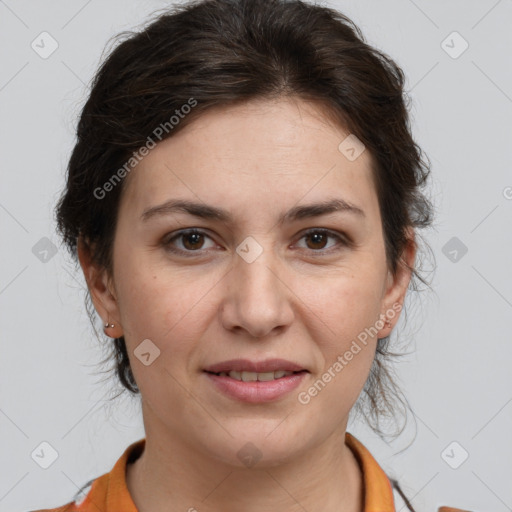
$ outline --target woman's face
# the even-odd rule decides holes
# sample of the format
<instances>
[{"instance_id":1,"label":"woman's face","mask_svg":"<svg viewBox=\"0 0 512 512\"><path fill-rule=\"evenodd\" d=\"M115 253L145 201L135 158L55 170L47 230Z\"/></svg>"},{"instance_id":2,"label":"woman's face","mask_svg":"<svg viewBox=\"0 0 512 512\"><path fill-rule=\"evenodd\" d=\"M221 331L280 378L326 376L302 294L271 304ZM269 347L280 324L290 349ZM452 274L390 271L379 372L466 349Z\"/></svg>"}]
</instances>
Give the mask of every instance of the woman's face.
<instances>
[{"instance_id":1,"label":"woman's face","mask_svg":"<svg viewBox=\"0 0 512 512\"><path fill-rule=\"evenodd\" d=\"M349 412L362 390L374 357L377 339L391 332L378 319L390 312L394 326L410 276L403 270L393 278L387 269L381 218L367 150L354 159L361 147L352 145L354 152L339 144L350 134L331 123L312 104L296 99L276 102L262 101L209 111L174 136L157 144L128 176L120 206L113 253L114 270L111 291L92 290L97 311L116 326L107 332L113 337L125 335L131 366L142 396L146 433L181 440L199 453L239 466L244 464L242 454L252 450L262 458L259 464L277 464L315 447L345 431ZM204 369L235 358L256 362L282 358L307 371L293 377L259 376L274 381L245 383L229 377L215 377ZM169 205L176 200L195 204L196 214ZM334 202L351 207L322 212L322 205ZM224 218L207 214L213 210L222 210ZM412 249L406 257L411 265L414 257ZM199 234L185 234L194 227Z\"/></svg>"}]
</instances>

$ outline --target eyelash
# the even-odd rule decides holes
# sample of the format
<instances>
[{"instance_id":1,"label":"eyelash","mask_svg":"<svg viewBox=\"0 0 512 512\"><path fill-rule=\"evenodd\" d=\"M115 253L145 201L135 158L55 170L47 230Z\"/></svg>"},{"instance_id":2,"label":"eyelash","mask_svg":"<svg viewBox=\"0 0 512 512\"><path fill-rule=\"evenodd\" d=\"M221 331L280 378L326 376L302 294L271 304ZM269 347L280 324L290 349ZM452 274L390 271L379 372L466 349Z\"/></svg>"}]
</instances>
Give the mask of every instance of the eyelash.
<instances>
[{"instance_id":1,"label":"eyelash","mask_svg":"<svg viewBox=\"0 0 512 512\"><path fill-rule=\"evenodd\" d=\"M341 247L326 249L310 250L316 258L331 254L351 245L351 242L346 238L332 231L322 228L314 228L304 232L300 239L301 240L309 235L316 234L321 234L336 239ZM163 245L169 252L187 257L193 257L201 253L202 249L199 249L195 251L177 249L172 246L172 242L184 236L196 234L205 236L211 239L211 238L205 231L193 228L192 229L184 230L179 232L169 239L164 239Z\"/></svg>"}]
</instances>

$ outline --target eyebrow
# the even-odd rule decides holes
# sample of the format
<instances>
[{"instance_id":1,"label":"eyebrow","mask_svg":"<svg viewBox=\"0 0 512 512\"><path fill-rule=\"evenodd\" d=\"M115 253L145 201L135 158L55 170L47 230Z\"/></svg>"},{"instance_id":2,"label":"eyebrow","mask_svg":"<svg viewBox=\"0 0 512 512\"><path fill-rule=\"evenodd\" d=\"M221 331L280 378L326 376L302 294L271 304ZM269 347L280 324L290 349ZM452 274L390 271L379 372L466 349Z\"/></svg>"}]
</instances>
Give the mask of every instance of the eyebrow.
<instances>
[{"instance_id":1,"label":"eyebrow","mask_svg":"<svg viewBox=\"0 0 512 512\"><path fill-rule=\"evenodd\" d=\"M145 209L141 216L141 220L145 222L154 217L164 215L168 215L174 213L186 213L202 219L211 219L221 221L229 224L233 222L232 216L227 210L202 203L198 203L186 200L169 200L162 204ZM287 212L280 215L279 220L279 224L315 217L337 212L351 213L361 217L365 217L365 213L361 208L342 199L337 198L322 202L299 206L294 207Z\"/></svg>"}]
</instances>

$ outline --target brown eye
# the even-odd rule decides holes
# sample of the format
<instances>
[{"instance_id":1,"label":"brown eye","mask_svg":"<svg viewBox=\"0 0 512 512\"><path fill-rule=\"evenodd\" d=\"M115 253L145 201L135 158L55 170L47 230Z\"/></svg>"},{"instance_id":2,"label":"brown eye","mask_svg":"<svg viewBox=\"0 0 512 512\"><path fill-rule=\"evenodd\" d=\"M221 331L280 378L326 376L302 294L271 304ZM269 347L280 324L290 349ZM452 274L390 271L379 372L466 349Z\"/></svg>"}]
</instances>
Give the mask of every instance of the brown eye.
<instances>
[{"instance_id":1,"label":"brown eye","mask_svg":"<svg viewBox=\"0 0 512 512\"><path fill-rule=\"evenodd\" d=\"M320 232L312 232L312 233L305 236L305 238L311 242L311 244L308 248L315 249L321 249L325 248L326 243L329 236L327 234Z\"/></svg>"},{"instance_id":2,"label":"brown eye","mask_svg":"<svg viewBox=\"0 0 512 512\"><path fill-rule=\"evenodd\" d=\"M188 233L180 235L182 238L184 247L189 250L200 249L204 242L204 237L201 233L194 232Z\"/></svg>"},{"instance_id":3,"label":"brown eye","mask_svg":"<svg viewBox=\"0 0 512 512\"><path fill-rule=\"evenodd\" d=\"M333 232L323 229L313 229L304 234L301 239L306 240L305 248L313 252L320 253L317 255L328 254L350 244L341 236ZM337 241L338 243L328 245L330 239Z\"/></svg>"},{"instance_id":4,"label":"brown eye","mask_svg":"<svg viewBox=\"0 0 512 512\"><path fill-rule=\"evenodd\" d=\"M167 251L186 256L195 255L192 253L200 253L205 250L214 246L213 242L209 247L205 246L206 241L212 239L205 233L198 230L191 230L187 231L181 231L170 238L164 239L163 244Z\"/></svg>"}]
</instances>

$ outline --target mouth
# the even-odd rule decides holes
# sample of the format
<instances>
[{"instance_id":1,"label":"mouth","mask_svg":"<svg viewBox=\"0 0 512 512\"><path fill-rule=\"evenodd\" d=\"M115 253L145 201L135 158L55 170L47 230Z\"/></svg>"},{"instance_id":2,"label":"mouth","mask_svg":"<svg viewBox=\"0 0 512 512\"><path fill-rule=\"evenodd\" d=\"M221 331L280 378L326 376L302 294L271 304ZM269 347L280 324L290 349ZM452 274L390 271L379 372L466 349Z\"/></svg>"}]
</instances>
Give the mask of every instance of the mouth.
<instances>
[{"instance_id":1,"label":"mouth","mask_svg":"<svg viewBox=\"0 0 512 512\"><path fill-rule=\"evenodd\" d=\"M226 373L233 378L239 379L238 373L243 378L244 373L246 379L258 380L252 374L262 375L264 380L265 377L270 379L270 374L273 374L272 379L282 377L281 372L286 372L290 374L303 371L307 371L306 367L298 363L284 359L278 358L274 358L261 361L257 361L250 359L232 359L210 365L204 368L204 371L218 375L222 373ZM274 376L277 372L277 377Z\"/></svg>"},{"instance_id":2,"label":"mouth","mask_svg":"<svg viewBox=\"0 0 512 512\"><path fill-rule=\"evenodd\" d=\"M274 401L286 397L306 379L306 374L310 373L303 365L283 358L274 358L261 361L250 359L233 359L213 364L203 369L204 374L215 389L225 396L240 402L253 403L261 403Z\"/></svg>"},{"instance_id":3,"label":"mouth","mask_svg":"<svg viewBox=\"0 0 512 512\"><path fill-rule=\"evenodd\" d=\"M283 399L304 382L309 371L304 369L300 370L277 370L261 372L240 370L227 370L219 371L203 370L203 374L207 377L208 381L212 384L212 388L224 396L236 401L255 404L257 403L261 404Z\"/></svg>"},{"instance_id":4,"label":"mouth","mask_svg":"<svg viewBox=\"0 0 512 512\"><path fill-rule=\"evenodd\" d=\"M214 375L221 377L228 377L237 381L250 382L265 382L282 379L291 376L289 375L308 373L308 370L291 371L281 370L265 372L239 371L232 370L230 371L213 372L205 370L205 372Z\"/></svg>"}]
</instances>

